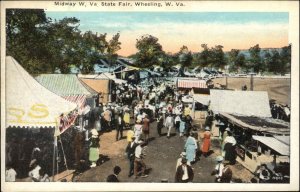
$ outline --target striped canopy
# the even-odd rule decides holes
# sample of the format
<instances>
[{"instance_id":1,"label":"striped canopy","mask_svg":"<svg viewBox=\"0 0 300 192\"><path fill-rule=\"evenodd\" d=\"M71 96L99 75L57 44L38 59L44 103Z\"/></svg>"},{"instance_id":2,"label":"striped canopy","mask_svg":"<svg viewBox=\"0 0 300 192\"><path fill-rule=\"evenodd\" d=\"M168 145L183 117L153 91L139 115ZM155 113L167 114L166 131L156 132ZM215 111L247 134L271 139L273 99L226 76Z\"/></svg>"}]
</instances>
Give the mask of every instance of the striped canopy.
<instances>
[{"instance_id":1,"label":"striped canopy","mask_svg":"<svg viewBox=\"0 0 300 192\"><path fill-rule=\"evenodd\" d=\"M205 80L193 79L178 79L177 83L177 87L180 88L207 88L206 82Z\"/></svg>"}]
</instances>

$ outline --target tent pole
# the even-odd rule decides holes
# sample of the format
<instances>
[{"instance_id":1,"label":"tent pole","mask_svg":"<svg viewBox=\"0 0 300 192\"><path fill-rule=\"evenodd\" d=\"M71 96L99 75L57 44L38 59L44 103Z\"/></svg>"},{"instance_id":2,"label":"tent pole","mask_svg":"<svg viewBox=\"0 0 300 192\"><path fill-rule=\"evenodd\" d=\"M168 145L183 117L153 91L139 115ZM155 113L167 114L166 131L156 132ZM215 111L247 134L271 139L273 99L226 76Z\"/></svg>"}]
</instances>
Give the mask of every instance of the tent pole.
<instances>
[{"instance_id":1,"label":"tent pole","mask_svg":"<svg viewBox=\"0 0 300 192\"><path fill-rule=\"evenodd\" d=\"M56 147L57 151L56 152L56 167L57 165L56 169L57 173L56 172L57 176L59 172L59 163L58 162L59 158L58 147Z\"/></svg>"},{"instance_id":2,"label":"tent pole","mask_svg":"<svg viewBox=\"0 0 300 192\"><path fill-rule=\"evenodd\" d=\"M66 167L67 171L68 169L67 163L64 151L62 141L60 136L60 141L63 154Z\"/></svg>"},{"instance_id":3,"label":"tent pole","mask_svg":"<svg viewBox=\"0 0 300 192\"><path fill-rule=\"evenodd\" d=\"M57 138L55 135L54 137L53 152L53 163L52 176L52 180L54 183L55 170L54 172L55 166L55 161L56 155L55 154L56 142Z\"/></svg>"}]
</instances>

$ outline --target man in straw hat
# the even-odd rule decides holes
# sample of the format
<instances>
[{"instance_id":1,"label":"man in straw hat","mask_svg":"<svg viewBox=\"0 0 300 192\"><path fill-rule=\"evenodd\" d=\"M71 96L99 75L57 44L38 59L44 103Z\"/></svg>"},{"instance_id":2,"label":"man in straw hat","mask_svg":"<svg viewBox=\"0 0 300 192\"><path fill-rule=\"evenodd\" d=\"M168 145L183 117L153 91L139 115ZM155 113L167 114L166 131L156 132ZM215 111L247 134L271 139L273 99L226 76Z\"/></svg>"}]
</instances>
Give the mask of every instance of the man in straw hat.
<instances>
[{"instance_id":1,"label":"man in straw hat","mask_svg":"<svg viewBox=\"0 0 300 192\"><path fill-rule=\"evenodd\" d=\"M143 147L145 146L145 142L141 141L136 142L138 143L138 144L135 150L135 154L134 167L134 172L135 178L136 180L141 172L141 177L144 178L149 176L145 174L146 166L146 165L143 160L144 156L143 151ZM139 167L142 170L140 171L139 172Z\"/></svg>"},{"instance_id":2,"label":"man in straw hat","mask_svg":"<svg viewBox=\"0 0 300 192\"><path fill-rule=\"evenodd\" d=\"M142 124L142 119L140 118L138 118L135 125L134 126L134 135L138 141L139 140L140 140L142 132L143 125Z\"/></svg>"},{"instance_id":3,"label":"man in straw hat","mask_svg":"<svg viewBox=\"0 0 300 192\"><path fill-rule=\"evenodd\" d=\"M216 159L217 165L215 167L214 172L213 170L212 175L215 175L215 182L221 182L222 172L222 171L224 167L223 161L223 157L221 156L217 156Z\"/></svg>"},{"instance_id":4,"label":"man in straw hat","mask_svg":"<svg viewBox=\"0 0 300 192\"><path fill-rule=\"evenodd\" d=\"M181 164L182 166L182 162L181 162L183 158L186 158L186 152L182 152L180 155L180 156L177 160L176 169L177 171L177 169Z\"/></svg>"},{"instance_id":5,"label":"man in straw hat","mask_svg":"<svg viewBox=\"0 0 300 192\"><path fill-rule=\"evenodd\" d=\"M214 171L213 170L212 175L215 175L216 179L215 178L215 182L226 183L230 183L232 178L232 171L229 165L229 163L228 161L224 161L224 158L221 156L217 156L216 159L217 164Z\"/></svg>"},{"instance_id":6,"label":"man in straw hat","mask_svg":"<svg viewBox=\"0 0 300 192\"><path fill-rule=\"evenodd\" d=\"M176 183L185 183L192 182L193 180L194 175L193 170L191 167L192 166L187 165L187 160L186 158L182 158L182 162L181 160L182 165L179 166L176 171L175 180Z\"/></svg>"}]
</instances>

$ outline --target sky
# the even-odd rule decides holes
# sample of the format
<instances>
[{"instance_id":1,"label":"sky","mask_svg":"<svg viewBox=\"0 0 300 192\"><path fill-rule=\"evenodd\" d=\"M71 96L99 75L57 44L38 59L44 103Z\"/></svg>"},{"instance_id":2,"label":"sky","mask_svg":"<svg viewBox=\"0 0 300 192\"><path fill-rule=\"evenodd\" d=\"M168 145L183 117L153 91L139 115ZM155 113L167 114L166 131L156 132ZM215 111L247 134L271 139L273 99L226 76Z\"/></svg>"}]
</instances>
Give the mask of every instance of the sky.
<instances>
[{"instance_id":1,"label":"sky","mask_svg":"<svg viewBox=\"0 0 300 192\"><path fill-rule=\"evenodd\" d=\"M288 36L289 16L288 12L52 12L46 11L47 17L58 20L67 17L77 17L80 21L79 29L83 32L90 30L90 31L97 32L102 34L107 33L109 39L118 32L120 33L121 50L117 53L122 56L128 56L137 52L135 46L136 40L147 34L157 37L165 52L175 53L179 51L181 46L185 45L193 52L197 52L201 51L201 44L206 44L210 47L217 45L224 45L223 51L229 51L232 49L248 49L254 45L259 44L261 48L277 48L289 45Z\"/></svg>"}]
</instances>

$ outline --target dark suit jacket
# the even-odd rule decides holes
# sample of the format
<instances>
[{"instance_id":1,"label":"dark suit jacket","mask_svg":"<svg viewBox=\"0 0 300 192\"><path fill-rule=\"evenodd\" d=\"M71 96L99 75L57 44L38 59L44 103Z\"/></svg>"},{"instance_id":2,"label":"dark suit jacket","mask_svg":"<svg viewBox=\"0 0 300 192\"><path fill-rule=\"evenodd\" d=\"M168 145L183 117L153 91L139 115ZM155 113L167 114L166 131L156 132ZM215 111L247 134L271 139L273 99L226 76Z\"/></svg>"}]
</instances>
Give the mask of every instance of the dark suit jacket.
<instances>
[{"instance_id":1,"label":"dark suit jacket","mask_svg":"<svg viewBox=\"0 0 300 192\"><path fill-rule=\"evenodd\" d=\"M120 182L118 179L116 175L112 174L108 176L106 180L108 182Z\"/></svg>"},{"instance_id":2,"label":"dark suit jacket","mask_svg":"<svg viewBox=\"0 0 300 192\"><path fill-rule=\"evenodd\" d=\"M175 177L175 182L180 182L178 183L182 182L182 177L184 173L182 166L181 164L177 169ZM191 166L187 165L185 166L187 166L188 176L188 182L192 182L193 180L194 174L192 169Z\"/></svg>"}]
</instances>

